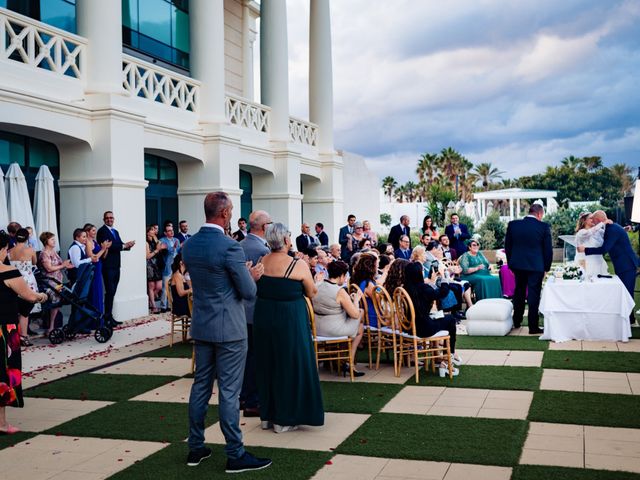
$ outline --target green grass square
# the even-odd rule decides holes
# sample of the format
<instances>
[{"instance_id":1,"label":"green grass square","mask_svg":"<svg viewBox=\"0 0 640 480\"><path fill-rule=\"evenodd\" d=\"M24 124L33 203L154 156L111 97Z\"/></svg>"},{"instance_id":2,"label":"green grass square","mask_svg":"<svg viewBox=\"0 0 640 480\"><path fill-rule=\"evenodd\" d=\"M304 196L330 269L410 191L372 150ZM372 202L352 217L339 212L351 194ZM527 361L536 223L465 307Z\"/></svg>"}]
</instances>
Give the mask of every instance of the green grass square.
<instances>
[{"instance_id":1,"label":"green grass square","mask_svg":"<svg viewBox=\"0 0 640 480\"><path fill-rule=\"evenodd\" d=\"M188 435L188 404L173 403L129 401L116 403L105 407L52 428L45 433L64 435L163 442L183 441ZM217 407L210 405L205 423L207 427L218 421Z\"/></svg>"},{"instance_id":2,"label":"green grass square","mask_svg":"<svg viewBox=\"0 0 640 480\"><path fill-rule=\"evenodd\" d=\"M640 428L640 397L632 395L622 395L598 393L551 391L542 390L534 393L533 400L529 410L528 421L543 422L633 428Z\"/></svg>"},{"instance_id":3,"label":"green grass square","mask_svg":"<svg viewBox=\"0 0 640 480\"><path fill-rule=\"evenodd\" d=\"M460 349L502 350L544 351L548 349L549 341L541 341L538 336L480 336L458 335L455 348Z\"/></svg>"},{"instance_id":4,"label":"green grass square","mask_svg":"<svg viewBox=\"0 0 640 480\"><path fill-rule=\"evenodd\" d=\"M17 433L9 435L0 435L0 450L10 447L34 437L38 433L30 432L26 432L22 431Z\"/></svg>"},{"instance_id":5,"label":"green grass square","mask_svg":"<svg viewBox=\"0 0 640 480\"><path fill-rule=\"evenodd\" d=\"M640 480L640 474L633 473L629 472L572 468L529 465L518 465L513 468L511 480L538 480L542 479L565 480Z\"/></svg>"},{"instance_id":6,"label":"green grass square","mask_svg":"<svg viewBox=\"0 0 640 480\"><path fill-rule=\"evenodd\" d=\"M348 413L376 413L394 397L395 397L404 386L400 385L379 383L352 383L330 382L321 382L323 394L323 399L325 411L331 412Z\"/></svg>"},{"instance_id":7,"label":"green grass square","mask_svg":"<svg viewBox=\"0 0 640 480\"><path fill-rule=\"evenodd\" d=\"M542 365L543 368L569 369L593 371L624 372L640 372L640 353L634 352L624 352L610 351L602 352L580 351L563 351L549 350L544 353Z\"/></svg>"},{"instance_id":8,"label":"green grass square","mask_svg":"<svg viewBox=\"0 0 640 480\"><path fill-rule=\"evenodd\" d=\"M64 378L47 384L37 386L25 391L25 396L29 397L52 398L84 400L112 401L116 402L126 400L166 384L179 378L174 376L134 375L118 374L102 374L84 373Z\"/></svg>"},{"instance_id":9,"label":"green grass square","mask_svg":"<svg viewBox=\"0 0 640 480\"><path fill-rule=\"evenodd\" d=\"M514 420L396 414L379 413L371 416L366 422L336 449L337 453L378 457L508 466L517 465L528 428L526 421Z\"/></svg>"},{"instance_id":10,"label":"green grass square","mask_svg":"<svg viewBox=\"0 0 640 480\"><path fill-rule=\"evenodd\" d=\"M442 386L456 388L470 388L512 390L538 390L542 376L542 369L534 367L487 366L463 365L459 367L459 375L450 380L448 376L443 378L439 377L437 368L435 374L426 371L422 367L420 374L419 385L428 386ZM407 380L406 385L416 385L414 375Z\"/></svg>"},{"instance_id":11,"label":"green grass square","mask_svg":"<svg viewBox=\"0 0 640 480\"><path fill-rule=\"evenodd\" d=\"M188 479L193 480L217 478L222 478L225 474L226 457L222 445L208 445L213 451L212 457L203 461L197 468L185 466L188 449L186 443L174 443L159 451L126 469L110 477L109 480L163 480ZM247 447L248 451L258 457L273 459L273 464L266 469L244 474L242 478L284 480L301 480L311 478L334 454L330 452L325 452L257 447Z\"/></svg>"},{"instance_id":12,"label":"green grass square","mask_svg":"<svg viewBox=\"0 0 640 480\"><path fill-rule=\"evenodd\" d=\"M172 347L168 346L164 347L144 353L143 357L155 357L178 358L191 358L193 345L189 342L184 343L180 342L176 342Z\"/></svg>"}]
</instances>

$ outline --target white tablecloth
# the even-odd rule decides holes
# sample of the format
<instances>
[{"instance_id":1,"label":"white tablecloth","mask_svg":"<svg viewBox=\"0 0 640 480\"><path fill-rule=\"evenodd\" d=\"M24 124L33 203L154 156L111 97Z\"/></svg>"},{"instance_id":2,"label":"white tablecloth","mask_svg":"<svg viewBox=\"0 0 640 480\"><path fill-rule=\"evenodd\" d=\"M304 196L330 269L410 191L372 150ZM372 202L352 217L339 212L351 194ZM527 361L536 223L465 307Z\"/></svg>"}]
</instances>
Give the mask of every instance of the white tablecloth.
<instances>
[{"instance_id":1,"label":"white tablecloth","mask_svg":"<svg viewBox=\"0 0 640 480\"><path fill-rule=\"evenodd\" d=\"M617 276L610 279L599 278L592 282L585 282L551 279L543 287L540 306L540 311L544 316L544 333L539 339L560 342L572 340L590 340L627 341L631 335L629 316L635 305L633 299Z\"/></svg>"}]
</instances>

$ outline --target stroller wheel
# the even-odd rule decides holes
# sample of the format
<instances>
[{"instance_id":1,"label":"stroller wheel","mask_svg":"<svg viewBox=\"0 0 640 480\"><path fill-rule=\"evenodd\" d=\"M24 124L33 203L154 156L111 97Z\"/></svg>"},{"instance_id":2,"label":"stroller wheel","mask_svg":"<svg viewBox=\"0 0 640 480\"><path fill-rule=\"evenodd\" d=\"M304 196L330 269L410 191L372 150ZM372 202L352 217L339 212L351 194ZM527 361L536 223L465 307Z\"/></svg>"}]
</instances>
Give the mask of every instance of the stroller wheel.
<instances>
[{"instance_id":1,"label":"stroller wheel","mask_svg":"<svg viewBox=\"0 0 640 480\"><path fill-rule=\"evenodd\" d=\"M62 328L56 328L50 332L48 336L50 343L55 345L59 344L63 342L65 338L65 335Z\"/></svg>"},{"instance_id":2,"label":"stroller wheel","mask_svg":"<svg viewBox=\"0 0 640 480\"><path fill-rule=\"evenodd\" d=\"M76 336L76 332L71 329L68 324L65 324L61 329L66 339L71 340L75 338Z\"/></svg>"},{"instance_id":3,"label":"stroller wheel","mask_svg":"<svg viewBox=\"0 0 640 480\"><path fill-rule=\"evenodd\" d=\"M106 327L99 327L95 332L94 336L97 342L100 343L105 343L111 338L112 334L112 330Z\"/></svg>"}]
</instances>

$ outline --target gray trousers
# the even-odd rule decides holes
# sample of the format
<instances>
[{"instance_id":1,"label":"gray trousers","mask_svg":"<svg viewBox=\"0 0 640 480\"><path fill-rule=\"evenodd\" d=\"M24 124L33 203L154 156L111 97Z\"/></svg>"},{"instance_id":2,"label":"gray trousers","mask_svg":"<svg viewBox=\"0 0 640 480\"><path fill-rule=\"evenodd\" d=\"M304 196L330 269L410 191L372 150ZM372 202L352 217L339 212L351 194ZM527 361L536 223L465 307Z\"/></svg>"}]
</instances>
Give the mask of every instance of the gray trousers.
<instances>
[{"instance_id":1,"label":"gray trousers","mask_svg":"<svg viewBox=\"0 0 640 480\"><path fill-rule=\"evenodd\" d=\"M244 449L240 427L239 397L242 385L247 349L247 339L237 341L218 343L195 341L195 352L196 370L189 401L189 434L188 443L190 450L197 450L204 447L204 439L205 419L213 387L214 379L218 379L219 399L219 420L221 429L226 441L225 452L228 458L235 459L242 457L244 453Z\"/></svg>"}]
</instances>

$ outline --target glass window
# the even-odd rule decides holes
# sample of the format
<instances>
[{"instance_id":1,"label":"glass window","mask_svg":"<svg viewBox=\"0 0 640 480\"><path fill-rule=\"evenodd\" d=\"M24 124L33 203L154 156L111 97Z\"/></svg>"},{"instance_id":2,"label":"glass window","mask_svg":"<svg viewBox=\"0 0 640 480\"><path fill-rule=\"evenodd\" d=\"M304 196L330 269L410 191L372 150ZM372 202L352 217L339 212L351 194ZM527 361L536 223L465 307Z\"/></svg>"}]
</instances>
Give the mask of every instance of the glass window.
<instances>
[{"instance_id":1,"label":"glass window","mask_svg":"<svg viewBox=\"0 0 640 480\"><path fill-rule=\"evenodd\" d=\"M41 21L69 32L76 33L76 0L42 0L40 3L40 19Z\"/></svg>"},{"instance_id":2,"label":"glass window","mask_svg":"<svg viewBox=\"0 0 640 480\"><path fill-rule=\"evenodd\" d=\"M2 165L3 171L6 174L9 165L13 163L18 163L21 167L25 167L25 158L26 160L24 137L8 133L0 132L0 165Z\"/></svg>"},{"instance_id":3,"label":"glass window","mask_svg":"<svg viewBox=\"0 0 640 480\"><path fill-rule=\"evenodd\" d=\"M39 169L40 166L45 165L51 169L53 168L57 168L59 163L59 155L57 149L53 144L36 139L30 139L29 144L29 164L30 168Z\"/></svg>"},{"instance_id":4,"label":"glass window","mask_svg":"<svg viewBox=\"0 0 640 480\"><path fill-rule=\"evenodd\" d=\"M139 30L138 15L138 0L122 0L122 17L123 25L133 30L137 31Z\"/></svg>"},{"instance_id":5,"label":"glass window","mask_svg":"<svg viewBox=\"0 0 640 480\"><path fill-rule=\"evenodd\" d=\"M164 0L144 0L139 2L139 33L170 46L171 44L171 5Z\"/></svg>"},{"instance_id":6,"label":"glass window","mask_svg":"<svg viewBox=\"0 0 640 480\"><path fill-rule=\"evenodd\" d=\"M172 162L164 159L160 159L160 180L164 183L177 183L177 169L176 164Z\"/></svg>"},{"instance_id":7,"label":"glass window","mask_svg":"<svg viewBox=\"0 0 640 480\"><path fill-rule=\"evenodd\" d=\"M190 33L189 24L189 14L177 8L173 7L173 11L174 15L173 19L172 46L183 52L189 52L190 48L189 37Z\"/></svg>"},{"instance_id":8,"label":"glass window","mask_svg":"<svg viewBox=\"0 0 640 480\"><path fill-rule=\"evenodd\" d=\"M144 165L145 179L150 182L158 182L158 164L157 160L153 157L149 155L145 155Z\"/></svg>"}]
</instances>

